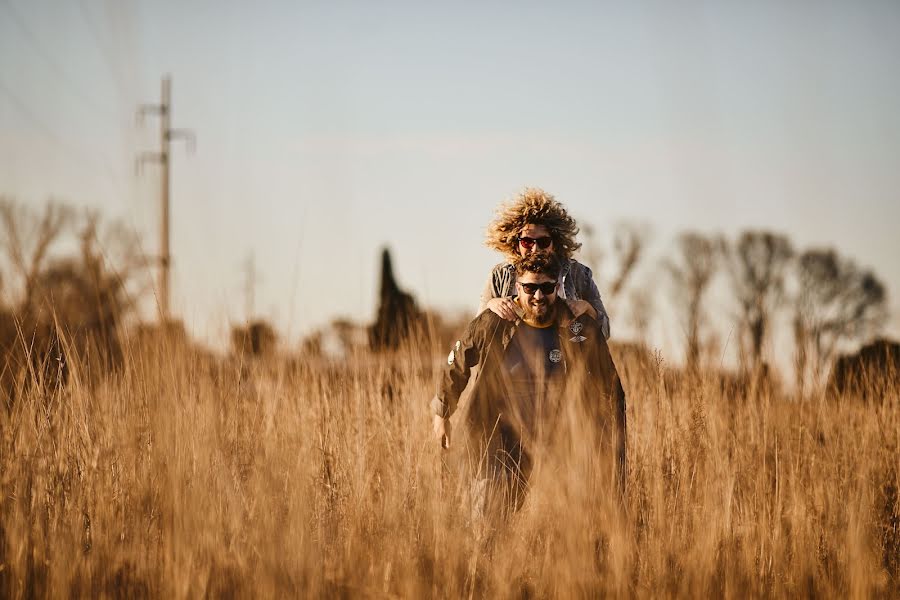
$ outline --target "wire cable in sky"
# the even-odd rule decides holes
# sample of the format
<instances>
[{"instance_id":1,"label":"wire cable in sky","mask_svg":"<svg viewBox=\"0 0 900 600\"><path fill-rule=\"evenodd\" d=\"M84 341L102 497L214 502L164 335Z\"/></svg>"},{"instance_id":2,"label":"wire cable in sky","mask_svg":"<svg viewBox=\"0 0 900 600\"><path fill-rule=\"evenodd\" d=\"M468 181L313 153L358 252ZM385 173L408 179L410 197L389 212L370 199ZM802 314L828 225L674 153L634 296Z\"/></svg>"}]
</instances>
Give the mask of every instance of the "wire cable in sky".
<instances>
[{"instance_id":1,"label":"wire cable in sky","mask_svg":"<svg viewBox=\"0 0 900 600\"><path fill-rule=\"evenodd\" d=\"M20 32L29 42L35 51L60 80L65 83L72 95L78 97L83 104L105 118L109 117L109 113L114 112L115 106L105 106L83 91L80 84L62 67L56 61L45 49L39 39L29 27L25 21L8 0L0 0L0 6L4 6L8 15L17 26Z\"/></svg>"},{"instance_id":2,"label":"wire cable in sky","mask_svg":"<svg viewBox=\"0 0 900 600\"><path fill-rule=\"evenodd\" d=\"M95 172L99 170L105 173L109 179L103 179L115 194L123 194L124 188L119 177L111 170L110 161L104 159L99 161L96 157L90 158L90 154L71 145L64 140L49 127L34 113L29 109L28 105L19 98L12 88L0 80L0 90L7 98L9 102L33 127L54 144L57 149L63 151L71 158Z\"/></svg>"},{"instance_id":3,"label":"wire cable in sky","mask_svg":"<svg viewBox=\"0 0 900 600\"><path fill-rule=\"evenodd\" d=\"M131 101L127 96L129 90L120 70L113 59L113 54L105 43L100 35L89 8L85 5L84 0L78 0L78 5L80 13L95 44L104 59L104 61L116 85L116 89L122 101L127 103Z\"/></svg>"}]
</instances>

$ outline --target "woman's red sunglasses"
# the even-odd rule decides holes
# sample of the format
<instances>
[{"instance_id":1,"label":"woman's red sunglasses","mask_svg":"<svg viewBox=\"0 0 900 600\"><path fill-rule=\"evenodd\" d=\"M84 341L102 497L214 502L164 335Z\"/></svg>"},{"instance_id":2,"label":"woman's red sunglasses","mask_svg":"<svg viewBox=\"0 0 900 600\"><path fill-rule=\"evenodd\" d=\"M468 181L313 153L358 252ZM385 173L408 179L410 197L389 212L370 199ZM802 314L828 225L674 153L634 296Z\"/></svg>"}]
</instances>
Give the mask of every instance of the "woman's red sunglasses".
<instances>
[{"instance_id":1,"label":"woman's red sunglasses","mask_svg":"<svg viewBox=\"0 0 900 600\"><path fill-rule=\"evenodd\" d=\"M517 240L524 248L531 249L537 243L538 248L543 250L548 248L552 242L552 238L548 236L536 238L526 237L521 237Z\"/></svg>"}]
</instances>

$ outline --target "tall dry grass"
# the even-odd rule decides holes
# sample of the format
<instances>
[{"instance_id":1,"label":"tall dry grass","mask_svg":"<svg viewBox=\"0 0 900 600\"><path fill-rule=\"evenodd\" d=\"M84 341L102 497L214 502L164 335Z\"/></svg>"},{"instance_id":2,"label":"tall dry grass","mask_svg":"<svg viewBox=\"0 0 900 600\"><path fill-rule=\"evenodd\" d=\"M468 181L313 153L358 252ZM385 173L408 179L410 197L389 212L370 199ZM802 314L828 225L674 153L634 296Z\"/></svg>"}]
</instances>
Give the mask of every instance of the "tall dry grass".
<instances>
[{"instance_id":1,"label":"tall dry grass","mask_svg":"<svg viewBox=\"0 0 900 600\"><path fill-rule=\"evenodd\" d=\"M0 596L237 597L310 596L415 597L779 596L890 597L900 593L898 474L900 408L895 397L879 405L781 397L771 392L725 393L712 373L693 378L623 358L620 365L628 397L628 500L624 515L596 479L562 464L536 475L523 510L486 536L471 524L462 496L467 486L441 466L443 457L432 438L426 400L432 395L435 361L430 347L384 357L357 355L343 364L276 361L257 365L214 361L179 346L128 350L122 370L92 384L78 367L65 390L22 389L9 411L0 410Z\"/></svg>"}]
</instances>

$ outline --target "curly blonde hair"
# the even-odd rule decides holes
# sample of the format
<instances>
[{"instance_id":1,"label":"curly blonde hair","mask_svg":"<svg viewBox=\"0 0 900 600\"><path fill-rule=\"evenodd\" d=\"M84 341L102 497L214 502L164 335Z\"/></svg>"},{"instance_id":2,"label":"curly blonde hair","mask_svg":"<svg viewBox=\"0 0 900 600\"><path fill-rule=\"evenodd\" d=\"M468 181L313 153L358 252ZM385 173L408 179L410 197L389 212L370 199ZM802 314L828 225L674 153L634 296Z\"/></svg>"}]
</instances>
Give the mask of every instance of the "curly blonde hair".
<instances>
[{"instance_id":1,"label":"curly blonde hair","mask_svg":"<svg viewBox=\"0 0 900 600\"><path fill-rule=\"evenodd\" d=\"M488 225L486 245L506 255L512 260L518 259L518 235L525 225L541 225L547 228L552 239L555 252L560 258L568 260L582 245L574 240L579 231L574 219L570 217L564 207L550 194L539 188L526 188L512 200L500 205L496 213L496 218Z\"/></svg>"}]
</instances>

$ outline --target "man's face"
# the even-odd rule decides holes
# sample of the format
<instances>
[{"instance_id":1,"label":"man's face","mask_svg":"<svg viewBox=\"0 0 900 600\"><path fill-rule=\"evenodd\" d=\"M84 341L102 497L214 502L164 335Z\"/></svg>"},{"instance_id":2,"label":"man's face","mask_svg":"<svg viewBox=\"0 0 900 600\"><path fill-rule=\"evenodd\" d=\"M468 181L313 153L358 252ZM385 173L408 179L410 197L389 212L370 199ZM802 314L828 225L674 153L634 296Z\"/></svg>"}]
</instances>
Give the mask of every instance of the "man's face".
<instances>
[{"instance_id":1,"label":"man's face","mask_svg":"<svg viewBox=\"0 0 900 600\"><path fill-rule=\"evenodd\" d=\"M546 323L552 315L551 308L557 297L558 282L545 274L527 272L516 277L518 290L517 301L525 312L525 319L540 323Z\"/></svg>"}]
</instances>

